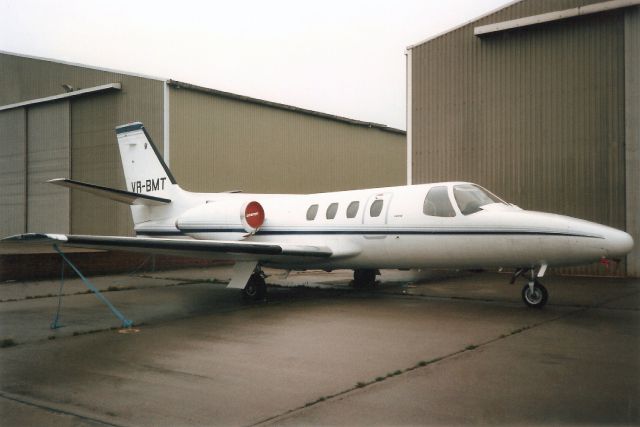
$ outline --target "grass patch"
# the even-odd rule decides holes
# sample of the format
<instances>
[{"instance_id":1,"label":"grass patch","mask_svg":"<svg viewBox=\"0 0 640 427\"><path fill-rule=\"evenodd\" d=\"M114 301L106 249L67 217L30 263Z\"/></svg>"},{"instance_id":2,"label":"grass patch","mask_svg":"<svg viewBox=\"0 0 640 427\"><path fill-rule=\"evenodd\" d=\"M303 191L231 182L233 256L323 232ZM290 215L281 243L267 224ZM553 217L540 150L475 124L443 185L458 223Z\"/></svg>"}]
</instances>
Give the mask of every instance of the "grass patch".
<instances>
[{"instance_id":1,"label":"grass patch","mask_svg":"<svg viewBox=\"0 0 640 427\"><path fill-rule=\"evenodd\" d=\"M464 349L469 350L473 350L477 348L479 346L475 345L469 345Z\"/></svg>"},{"instance_id":2,"label":"grass patch","mask_svg":"<svg viewBox=\"0 0 640 427\"><path fill-rule=\"evenodd\" d=\"M5 338L0 341L0 348L6 348L10 347L15 346L17 345L16 341L11 338Z\"/></svg>"},{"instance_id":3,"label":"grass patch","mask_svg":"<svg viewBox=\"0 0 640 427\"><path fill-rule=\"evenodd\" d=\"M419 367L423 367L427 365L429 363L425 361L421 361L416 365Z\"/></svg>"},{"instance_id":4,"label":"grass patch","mask_svg":"<svg viewBox=\"0 0 640 427\"><path fill-rule=\"evenodd\" d=\"M359 382L356 384L356 388L362 388L366 386L367 384L364 382Z\"/></svg>"}]
</instances>

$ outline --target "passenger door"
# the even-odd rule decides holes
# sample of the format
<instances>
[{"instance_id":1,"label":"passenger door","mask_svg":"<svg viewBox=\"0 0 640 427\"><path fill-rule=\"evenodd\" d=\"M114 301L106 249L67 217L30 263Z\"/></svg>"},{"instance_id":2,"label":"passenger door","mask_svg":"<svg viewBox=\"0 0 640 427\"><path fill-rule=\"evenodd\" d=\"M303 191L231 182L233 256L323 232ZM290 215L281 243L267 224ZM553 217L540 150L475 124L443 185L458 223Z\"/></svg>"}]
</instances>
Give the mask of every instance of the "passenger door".
<instances>
[{"instance_id":1,"label":"passenger door","mask_svg":"<svg viewBox=\"0 0 640 427\"><path fill-rule=\"evenodd\" d=\"M390 203L392 197L392 193L380 193L370 197L367 202L363 215L363 224L368 225L383 225L387 224L387 215Z\"/></svg>"}]
</instances>

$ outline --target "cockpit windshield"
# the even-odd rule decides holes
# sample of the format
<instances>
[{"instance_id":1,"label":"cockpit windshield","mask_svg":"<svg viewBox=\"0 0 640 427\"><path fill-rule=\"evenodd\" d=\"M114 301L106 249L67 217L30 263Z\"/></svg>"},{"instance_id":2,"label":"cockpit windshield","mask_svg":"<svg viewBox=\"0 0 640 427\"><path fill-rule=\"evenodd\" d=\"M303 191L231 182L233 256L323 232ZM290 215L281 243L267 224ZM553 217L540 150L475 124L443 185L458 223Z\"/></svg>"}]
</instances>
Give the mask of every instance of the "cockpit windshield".
<instances>
[{"instance_id":1,"label":"cockpit windshield","mask_svg":"<svg viewBox=\"0 0 640 427\"><path fill-rule=\"evenodd\" d=\"M473 184L460 184L453 187L454 198L460 210L463 215L469 215L480 211L483 206L496 203L507 205L507 203L483 188Z\"/></svg>"}]
</instances>

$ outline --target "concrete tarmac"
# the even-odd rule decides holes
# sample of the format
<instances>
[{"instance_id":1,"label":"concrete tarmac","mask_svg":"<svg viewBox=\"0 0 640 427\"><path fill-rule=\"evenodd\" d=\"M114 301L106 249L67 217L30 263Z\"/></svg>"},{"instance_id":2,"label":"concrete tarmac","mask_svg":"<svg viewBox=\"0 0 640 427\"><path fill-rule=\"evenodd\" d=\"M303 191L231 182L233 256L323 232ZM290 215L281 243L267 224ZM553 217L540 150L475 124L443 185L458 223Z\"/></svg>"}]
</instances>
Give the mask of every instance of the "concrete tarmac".
<instances>
[{"instance_id":1,"label":"concrete tarmac","mask_svg":"<svg viewBox=\"0 0 640 427\"><path fill-rule=\"evenodd\" d=\"M516 425L584 424L640 424L640 279L547 277L545 283L550 292L550 303L542 310L526 309L520 299L521 284L508 286L508 275L492 273L474 274L384 271L381 285L374 291L355 291L348 287L350 272L319 273L309 272L269 277L268 282L280 285L269 289L267 301L243 302L236 291L224 289L231 269L224 267L206 270L180 270L140 276L106 276L91 279L110 301L138 325L128 333L118 328L120 323L94 295L84 293L83 283L74 278L64 285L59 329L48 329L58 304L58 281L0 284L0 336L8 347L0 348L0 425L47 425L70 426L99 425L407 425L507 424Z\"/></svg>"}]
</instances>

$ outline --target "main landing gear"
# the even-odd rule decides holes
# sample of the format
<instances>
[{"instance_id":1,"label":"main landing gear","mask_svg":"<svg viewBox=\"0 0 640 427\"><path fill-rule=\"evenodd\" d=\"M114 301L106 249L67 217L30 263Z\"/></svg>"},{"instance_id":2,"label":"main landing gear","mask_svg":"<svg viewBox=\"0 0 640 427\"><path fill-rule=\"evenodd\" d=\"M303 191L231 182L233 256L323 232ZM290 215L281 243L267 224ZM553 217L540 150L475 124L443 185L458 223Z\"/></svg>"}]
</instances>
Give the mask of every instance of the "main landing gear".
<instances>
[{"instance_id":1,"label":"main landing gear","mask_svg":"<svg viewBox=\"0 0 640 427\"><path fill-rule=\"evenodd\" d=\"M516 270L511 280L511 284L515 283L515 281L519 276L523 276L527 273L531 273L528 281L523 288L521 294L523 301L528 307L535 308L540 308L544 307L548 299L548 292L547 290L538 279L542 277L546 270L547 265L542 265L537 274L536 273L535 269L523 268Z\"/></svg>"},{"instance_id":2,"label":"main landing gear","mask_svg":"<svg viewBox=\"0 0 640 427\"><path fill-rule=\"evenodd\" d=\"M376 276L380 274L379 270L373 269L355 269L354 272L354 278L351 284L355 289L373 288L375 285Z\"/></svg>"},{"instance_id":3,"label":"main landing gear","mask_svg":"<svg viewBox=\"0 0 640 427\"><path fill-rule=\"evenodd\" d=\"M266 286L265 279L264 275L260 269L251 275L246 285L242 291L242 294L245 299L252 300L263 300L266 295Z\"/></svg>"}]
</instances>

